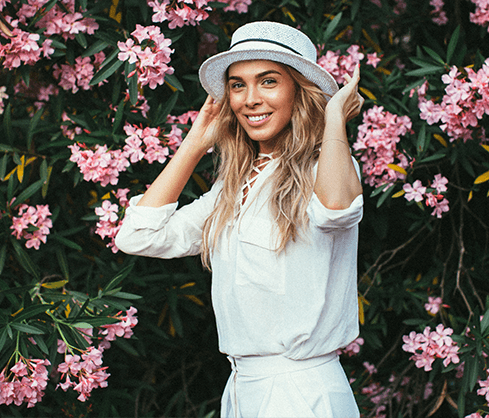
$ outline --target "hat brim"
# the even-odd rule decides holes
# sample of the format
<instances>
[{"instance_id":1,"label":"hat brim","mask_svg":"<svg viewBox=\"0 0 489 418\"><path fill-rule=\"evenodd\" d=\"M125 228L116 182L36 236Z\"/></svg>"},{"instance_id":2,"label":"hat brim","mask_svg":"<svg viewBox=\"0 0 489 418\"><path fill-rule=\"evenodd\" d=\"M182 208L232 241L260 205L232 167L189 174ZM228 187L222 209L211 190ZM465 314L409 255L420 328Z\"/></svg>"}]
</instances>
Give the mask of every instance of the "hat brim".
<instances>
[{"instance_id":1,"label":"hat brim","mask_svg":"<svg viewBox=\"0 0 489 418\"><path fill-rule=\"evenodd\" d=\"M262 42L255 42L252 41L237 45L231 50L220 53L213 56L206 60L199 69L199 76L201 84L208 94L218 101L222 99L225 91L226 77L226 71L229 66L236 62L252 60L268 60L288 65L296 70L319 87L325 94L328 99L334 95L339 89L335 79L322 67L299 55L289 51L279 46Z\"/></svg>"}]
</instances>

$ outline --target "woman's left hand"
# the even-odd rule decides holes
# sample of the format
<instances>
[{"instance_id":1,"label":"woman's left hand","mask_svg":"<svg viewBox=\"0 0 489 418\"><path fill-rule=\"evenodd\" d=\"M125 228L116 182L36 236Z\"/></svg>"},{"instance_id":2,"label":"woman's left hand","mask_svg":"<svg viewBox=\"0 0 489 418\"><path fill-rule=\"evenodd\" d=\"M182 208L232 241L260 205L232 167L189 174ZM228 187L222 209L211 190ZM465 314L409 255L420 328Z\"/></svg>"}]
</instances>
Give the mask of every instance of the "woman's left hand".
<instances>
[{"instance_id":1,"label":"woman's left hand","mask_svg":"<svg viewBox=\"0 0 489 418\"><path fill-rule=\"evenodd\" d=\"M345 81L343 87L331 98L326 107L326 114L338 112L344 116L346 122L350 121L359 114L365 100L358 92L358 85L360 78L360 65L358 64L355 68L352 78L347 74L344 75Z\"/></svg>"}]
</instances>

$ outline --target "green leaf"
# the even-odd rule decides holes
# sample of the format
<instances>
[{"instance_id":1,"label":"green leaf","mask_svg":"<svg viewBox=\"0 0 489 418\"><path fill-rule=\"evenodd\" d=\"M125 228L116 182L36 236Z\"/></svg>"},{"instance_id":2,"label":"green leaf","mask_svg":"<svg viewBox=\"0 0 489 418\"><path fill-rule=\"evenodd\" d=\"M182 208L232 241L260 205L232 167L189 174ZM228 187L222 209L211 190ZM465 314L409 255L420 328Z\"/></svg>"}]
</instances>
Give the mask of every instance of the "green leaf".
<instances>
[{"instance_id":1,"label":"green leaf","mask_svg":"<svg viewBox=\"0 0 489 418\"><path fill-rule=\"evenodd\" d=\"M130 102L133 106L137 104L138 98L138 77L137 72L133 72L135 73L128 79L128 85L130 100Z\"/></svg>"},{"instance_id":2,"label":"green leaf","mask_svg":"<svg viewBox=\"0 0 489 418\"><path fill-rule=\"evenodd\" d=\"M105 293L113 289L123 280L129 275L132 270L134 266L134 263L131 264L123 268L108 284L103 290L104 294Z\"/></svg>"},{"instance_id":3,"label":"green leaf","mask_svg":"<svg viewBox=\"0 0 489 418\"><path fill-rule=\"evenodd\" d=\"M489 323L489 311L488 309L485 313L483 318L482 318L480 326L481 326L481 332L483 335L488 331Z\"/></svg>"},{"instance_id":4,"label":"green leaf","mask_svg":"<svg viewBox=\"0 0 489 418\"><path fill-rule=\"evenodd\" d=\"M83 251L82 247L76 243L66 238L65 238L59 234L50 234L49 237L68 247L69 247L78 251Z\"/></svg>"},{"instance_id":5,"label":"green leaf","mask_svg":"<svg viewBox=\"0 0 489 418\"><path fill-rule=\"evenodd\" d=\"M8 154L5 154L0 162L0 180L4 181L2 180L5 178L8 161Z\"/></svg>"},{"instance_id":6,"label":"green leaf","mask_svg":"<svg viewBox=\"0 0 489 418\"><path fill-rule=\"evenodd\" d=\"M451 60L455 51L459 39L460 31L460 24L454 31L448 45L447 50L447 58L446 60L449 64Z\"/></svg>"},{"instance_id":7,"label":"green leaf","mask_svg":"<svg viewBox=\"0 0 489 418\"><path fill-rule=\"evenodd\" d=\"M57 305L47 304L35 304L28 307L24 309L15 316L13 322L11 323L15 323L20 322L26 319L32 318L40 313L46 312L47 310L51 310L56 308L59 303Z\"/></svg>"},{"instance_id":8,"label":"green leaf","mask_svg":"<svg viewBox=\"0 0 489 418\"><path fill-rule=\"evenodd\" d=\"M21 332L27 333L30 334L44 334L45 332L36 327L35 327L31 325L19 323L10 323L11 327Z\"/></svg>"},{"instance_id":9,"label":"green leaf","mask_svg":"<svg viewBox=\"0 0 489 418\"><path fill-rule=\"evenodd\" d=\"M379 208L392 193L394 191L395 185L393 185L387 189L381 196L377 202L377 203L376 207Z\"/></svg>"},{"instance_id":10,"label":"green leaf","mask_svg":"<svg viewBox=\"0 0 489 418\"><path fill-rule=\"evenodd\" d=\"M143 298L142 297L142 296L125 292L118 292L111 296L123 299L131 300L135 300Z\"/></svg>"},{"instance_id":11,"label":"green leaf","mask_svg":"<svg viewBox=\"0 0 489 418\"><path fill-rule=\"evenodd\" d=\"M179 91L184 91L183 87L177 78L174 74L169 74L165 75L165 81L170 85L175 88Z\"/></svg>"},{"instance_id":12,"label":"green leaf","mask_svg":"<svg viewBox=\"0 0 489 418\"><path fill-rule=\"evenodd\" d=\"M88 57L97 53L103 50L110 45L110 44L105 41L101 39L99 39L86 50L82 55L82 57Z\"/></svg>"},{"instance_id":13,"label":"green leaf","mask_svg":"<svg viewBox=\"0 0 489 418\"><path fill-rule=\"evenodd\" d=\"M4 244L0 250L0 277L1 275L1 274L5 265L6 258L7 254L7 244Z\"/></svg>"},{"instance_id":14,"label":"green leaf","mask_svg":"<svg viewBox=\"0 0 489 418\"><path fill-rule=\"evenodd\" d=\"M27 134L27 149L30 150L32 141L34 134L35 130L40 119L44 112L44 108L40 108L35 114L32 118L30 122L29 127Z\"/></svg>"},{"instance_id":15,"label":"green leaf","mask_svg":"<svg viewBox=\"0 0 489 418\"><path fill-rule=\"evenodd\" d=\"M14 248L14 254L19 262L21 267L27 272L34 276L38 280L40 280L40 275L37 267L15 238L11 238L11 242Z\"/></svg>"},{"instance_id":16,"label":"green leaf","mask_svg":"<svg viewBox=\"0 0 489 418\"><path fill-rule=\"evenodd\" d=\"M56 254L58 261L59 266L63 276L66 280L70 280L69 266L64 249L61 247L57 247L56 250Z\"/></svg>"},{"instance_id":17,"label":"green leaf","mask_svg":"<svg viewBox=\"0 0 489 418\"><path fill-rule=\"evenodd\" d=\"M15 204L18 205L22 203L33 195L43 186L44 181L45 180L41 179L32 184L24 190L18 195L16 199Z\"/></svg>"},{"instance_id":18,"label":"green leaf","mask_svg":"<svg viewBox=\"0 0 489 418\"><path fill-rule=\"evenodd\" d=\"M48 355L49 355L49 350L41 335L34 335L33 338L38 346L42 352Z\"/></svg>"},{"instance_id":19,"label":"green leaf","mask_svg":"<svg viewBox=\"0 0 489 418\"><path fill-rule=\"evenodd\" d=\"M90 329L94 326L86 322L78 322L76 323L71 325L72 327L84 329Z\"/></svg>"},{"instance_id":20,"label":"green leaf","mask_svg":"<svg viewBox=\"0 0 489 418\"><path fill-rule=\"evenodd\" d=\"M323 43L326 43L332 35L334 31L340 22L342 18L342 12L339 12L334 18L327 26L327 27L323 35Z\"/></svg>"},{"instance_id":21,"label":"green leaf","mask_svg":"<svg viewBox=\"0 0 489 418\"><path fill-rule=\"evenodd\" d=\"M440 73L445 71L444 67L433 65L426 65L419 69L413 70L406 73L406 76L424 76L424 75Z\"/></svg>"},{"instance_id":22,"label":"green leaf","mask_svg":"<svg viewBox=\"0 0 489 418\"><path fill-rule=\"evenodd\" d=\"M165 123L167 117L170 113L175 105L177 101L179 93L178 91L175 91L169 99L159 105L156 114L152 123L152 126L159 126Z\"/></svg>"},{"instance_id":23,"label":"green leaf","mask_svg":"<svg viewBox=\"0 0 489 418\"><path fill-rule=\"evenodd\" d=\"M112 130L112 134L116 134L115 133L121 124L123 117L124 113L125 101L126 100L122 99L117 106L117 110L114 119Z\"/></svg>"},{"instance_id":24,"label":"green leaf","mask_svg":"<svg viewBox=\"0 0 489 418\"><path fill-rule=\"evenodd\" d=\"M121 61L115 56L112 60L103 65L99 70L93 77L89 84L92 86L97 84L105 80L118 70L123 64L123 61Z\"/></svg>"},{"instance_id":25,"label":"green leaf","mask_svg":"<svg viewBox=\"0 0 489 418\"><path fill-rule=\"evenodd\" d=\"M418 155L423 153L425 149L426 135L426 126L427 125L423 124L419 132L417 140L417 151Z\"/></svg>"},{"instance_id":26,"label":"green leaf","mask_svg":"<svg viewBox=\"0 0 489 418\"><path fill-rule=\"evenodd\" d=\"M14 136L12 128L11 113L11 103L9 102L4 110L4 115L3 122L4 130L7 140L11 145L14 141Z\"/></svg>"},{"instance_id":27,"label":"green leaf","mask_svg":"<svg viewBox=\"0 0 489 418\"><path fill-rule=\"evenodd\" d=\"M76 42L77 41L85 50L87 48L88 44L86 38L83 33L80 32L75 35Z\"/></svg>"},{"instance_id":28,"label":"green leaf","mask_svg":"<svg viewBox=\"0 0 489 418\"><path fill-rule=\"evenodd\" d=\"M0 333L0 352L2 352L2 349L5 344L7 337L7 327L4 327Z\"/></svg>"},{"instance_id":29,"label":"green leaf","mask_svg":"<svg viewBox=\"0 0 489 418\"><path fill-rule=\"evenodd\" d=\"M433 50L429 48L424 46L423 49L436 61L443 65L445 65L445 63L441 57Z\"/></svg>"}]
</instances>

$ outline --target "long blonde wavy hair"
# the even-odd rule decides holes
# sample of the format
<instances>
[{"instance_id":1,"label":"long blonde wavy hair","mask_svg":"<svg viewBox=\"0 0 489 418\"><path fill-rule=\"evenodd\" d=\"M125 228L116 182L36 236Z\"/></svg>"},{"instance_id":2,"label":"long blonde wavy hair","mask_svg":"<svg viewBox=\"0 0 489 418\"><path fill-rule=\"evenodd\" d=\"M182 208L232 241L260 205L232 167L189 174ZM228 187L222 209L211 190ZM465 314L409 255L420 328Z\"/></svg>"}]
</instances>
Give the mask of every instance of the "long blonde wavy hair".
<instances>
[{"instance_id":1,"label":"long blonde wavy hair","mask_svg":"<svg viewBox=\"0 0 489 418\"><path fill-rule=\"evenodd\" d=\"M312 195L314 184L313 166L317 161L325 127L324 112L328 99L320 88L294 69L282 64L295 82L296 92L291 121L285 129L282 140L277 143L274 153L278 158L278 165L272 176L267 180L272 182L272 192L269 202L271 212L279 231L279 245L277 251L283 251L288 241L297 241L301 229L308 224L307 203ZM214 250L220 236L227 222L234 217L241 198L241 190L246 178L250 175L254 161L258 155L258 145L248 137L245 131L238 122L236 117L230 106L228 83L226 87L218 120L216 133L218 138L216 145L220 159L217 181L222 181L223 185L213 211L203 224L202 259L204 266L210 268L210 252Z\"/></svg>"}]
</instances>

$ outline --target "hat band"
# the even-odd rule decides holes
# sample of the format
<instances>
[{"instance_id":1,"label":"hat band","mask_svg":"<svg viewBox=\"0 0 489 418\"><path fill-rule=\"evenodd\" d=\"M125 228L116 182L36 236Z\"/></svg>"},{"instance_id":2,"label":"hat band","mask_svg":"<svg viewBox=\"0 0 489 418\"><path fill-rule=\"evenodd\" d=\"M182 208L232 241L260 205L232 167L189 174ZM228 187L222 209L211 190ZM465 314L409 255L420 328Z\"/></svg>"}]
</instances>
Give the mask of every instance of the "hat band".
<instances>
[{"instance_id":1,"label":"hat band","mask_svg":"<svg viewBox=\"0 0 489 418\"><path fill-rule=\"evenodd\" d=\"M258 38L250 38L248 39L241 40L233 44L229 49L230 50L236 46L236 45L247 42L254 42L258 41L259 42L263 42L275 44L287 49L301 56L303 55L289 46L274 40Z\"/></svg>"}]
</instances>

